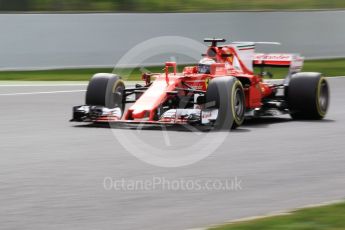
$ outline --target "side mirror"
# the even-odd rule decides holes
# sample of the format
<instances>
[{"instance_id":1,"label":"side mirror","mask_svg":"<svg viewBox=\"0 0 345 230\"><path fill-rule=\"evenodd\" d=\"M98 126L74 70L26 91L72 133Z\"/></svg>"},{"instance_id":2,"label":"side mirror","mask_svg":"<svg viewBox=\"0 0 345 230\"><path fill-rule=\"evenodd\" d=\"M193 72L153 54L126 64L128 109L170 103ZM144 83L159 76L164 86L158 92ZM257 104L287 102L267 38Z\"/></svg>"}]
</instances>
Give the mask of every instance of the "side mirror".
<instances>
[{"instance_id":1,"label":"side mirror","mask_svg":"<svg viewBox=\"0 0 345 230\"><path fill-rule=\"evenodd\" d=\"M165 69L166 81L169 86L169 68L171 67L173 68L173 72L175 76L177 72L177 69L176 62L166 62L165 65Z\"/></svg>"}]
</instances>

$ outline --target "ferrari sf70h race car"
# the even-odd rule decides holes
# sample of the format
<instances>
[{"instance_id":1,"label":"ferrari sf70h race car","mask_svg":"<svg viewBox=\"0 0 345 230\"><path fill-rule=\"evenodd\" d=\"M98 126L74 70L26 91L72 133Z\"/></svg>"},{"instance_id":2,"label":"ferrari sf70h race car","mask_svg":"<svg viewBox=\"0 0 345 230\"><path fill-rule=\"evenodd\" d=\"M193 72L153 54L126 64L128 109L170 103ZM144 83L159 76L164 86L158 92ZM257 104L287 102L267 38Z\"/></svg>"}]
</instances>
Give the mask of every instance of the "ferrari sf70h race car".
<instances>
[{"instance_id":1,"label":"ferrari sf70h race car","mask_svg":"<svg viewBox=\"0 0 345 230\"><path fill-rule=\"evenodd\" d=\"M300 72L303 65L303 58L296 54L271 54L255 53L255 42L234 42L228 45L218 45L226 41L225 39L206 39L203 41L211 43L198 65L184 67L181 73L177 73L177 66L175 62L165 62L165 73L143 73L142 78L145 83L131 88L127 88L119 75L104 73L95 74L91 79L87 88L85 105L74 107L72 121L83 122L107 122L139 124L183 124L207 126L217 130L229 130L241 126L246 117L274 116L284 114L290 114L293 119L321 119L325 117L328 107L330 90L326 79L321 73L311 72ZM289 69L287 76L281 83L270 83L262 79L266 74L264 67L285 67ZM254 73L255 65L262 70L258 75Z\"/></svg>"}]
</instances>

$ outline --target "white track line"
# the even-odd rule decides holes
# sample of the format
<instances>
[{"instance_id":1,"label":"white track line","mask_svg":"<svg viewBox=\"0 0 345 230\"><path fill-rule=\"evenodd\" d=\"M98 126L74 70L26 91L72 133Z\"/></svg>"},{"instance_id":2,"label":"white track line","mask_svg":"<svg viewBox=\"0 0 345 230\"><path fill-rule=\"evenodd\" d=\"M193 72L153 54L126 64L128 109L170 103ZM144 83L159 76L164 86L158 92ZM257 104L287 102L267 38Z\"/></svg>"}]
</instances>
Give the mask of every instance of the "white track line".
<instances>
[{"instance_id":1,"label":"white track line","mask_svg":"<svg viewBox=\"0 0 345 230\"><path fill-rule=\"evenodd\" d=\"M38 92L30 92L18 93L14 93L0 94L0 96L9 96L26 95L31 95L48 94L52 94L67 93L84 92L87 90L70 90L68 91L54 91Z\"/></svg>"},{"instance_id":2,"label":"white track line","mask_svg":"<svg viewBox=\"0 0 345 230\"><path fill-rule=\"evenodd\" d=\"M6 81L5 83L0 81L0 87L53 87L76 86L87 86L88 84L88 82L83 82L77 83L79 82L73 83L57 83L51 82L53 83L45 82L40 83L32 82L26 82L28 83L18 82L17 84L10 82ZM136 84L143 84L143 81L125 81L125 84L129 86L133 86Z\"/></svg>"}]
</instances>

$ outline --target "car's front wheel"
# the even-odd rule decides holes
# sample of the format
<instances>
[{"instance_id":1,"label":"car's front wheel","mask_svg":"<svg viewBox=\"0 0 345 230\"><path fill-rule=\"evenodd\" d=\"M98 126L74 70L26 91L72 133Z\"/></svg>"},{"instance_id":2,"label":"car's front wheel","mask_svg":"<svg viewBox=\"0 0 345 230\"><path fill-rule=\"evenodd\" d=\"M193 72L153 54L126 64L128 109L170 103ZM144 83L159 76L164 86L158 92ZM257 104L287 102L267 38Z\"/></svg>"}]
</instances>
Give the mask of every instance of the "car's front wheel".
<instances>
[{"instance_id":1,"label":"car's front wheel","mask_svg":"<svg viewBox=\"0 0 345 230\"><path fill-rule=\"evenodd\" d=\"M86 105L97 106L103 106L107 108L114 108L119 107L123 112L125 104L123 103L124 91L125 87L124 83L120 78L120 77L114 74L103 73L99 73L94 75L91 79L88 85L86 95Z\"/></svg>"},{"instance_id":2,"label":"car's front wheel","mask_svg":"<svg viewBox=\"0 0 345 230\"><path fill-rule=\"evenodd\" d=\"M245 97L243 88L241 82L237 79L233 77L218 77L211 80L208 86L206 93L206 108L218 108L218 116L214 123L214 128L217 130L228 130L233 129L238 127L242 124L244 120L245 108Z\"/></svg>"}]
</instances>

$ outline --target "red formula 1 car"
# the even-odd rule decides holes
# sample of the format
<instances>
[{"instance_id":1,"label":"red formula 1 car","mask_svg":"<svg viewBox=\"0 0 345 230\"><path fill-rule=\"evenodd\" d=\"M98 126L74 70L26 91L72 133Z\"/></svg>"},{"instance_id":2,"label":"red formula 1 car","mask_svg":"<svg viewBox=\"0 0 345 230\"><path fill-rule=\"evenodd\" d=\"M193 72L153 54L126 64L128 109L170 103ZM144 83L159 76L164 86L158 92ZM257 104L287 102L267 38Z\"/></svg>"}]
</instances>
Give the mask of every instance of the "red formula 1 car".
<instances>
[{"instance_id":1,"label":"red formula 1 car","mask_svg":"<svg viewBox=\"0 0 345 230\"><path fill-rule=\"evenodd\" d=\"M306 73L300 72L303 64L303 58L294 54L255 54L255 42L237 42L226 45L218 45L218 43L225 42L225 39L206 39L203 41L212 43L198 65L185 67L182 73L177 73L177 67L175 62L165 62L165 73L153 74L148 72L142 75L145 85L137 85L131 88L126 88L120 76L113 74L106 74L100 73L93 76L89 83L86 94L86 105L73 107L73 121L86 122L110 122L156 124L185 124L207 126L217 129L226 130L240 126L246 117L273 116L279 114L290 114L293 119L322 119L326 114L329 102L329 87L327 81L321 73ZM287 67L290 71L283 82L278 84L272 84L263 81L265 66ZM253 70L254 66L262 67L261 73L256 75ZM130 106L125 111L126 103Z\"/></svg>"}]
</instances>

